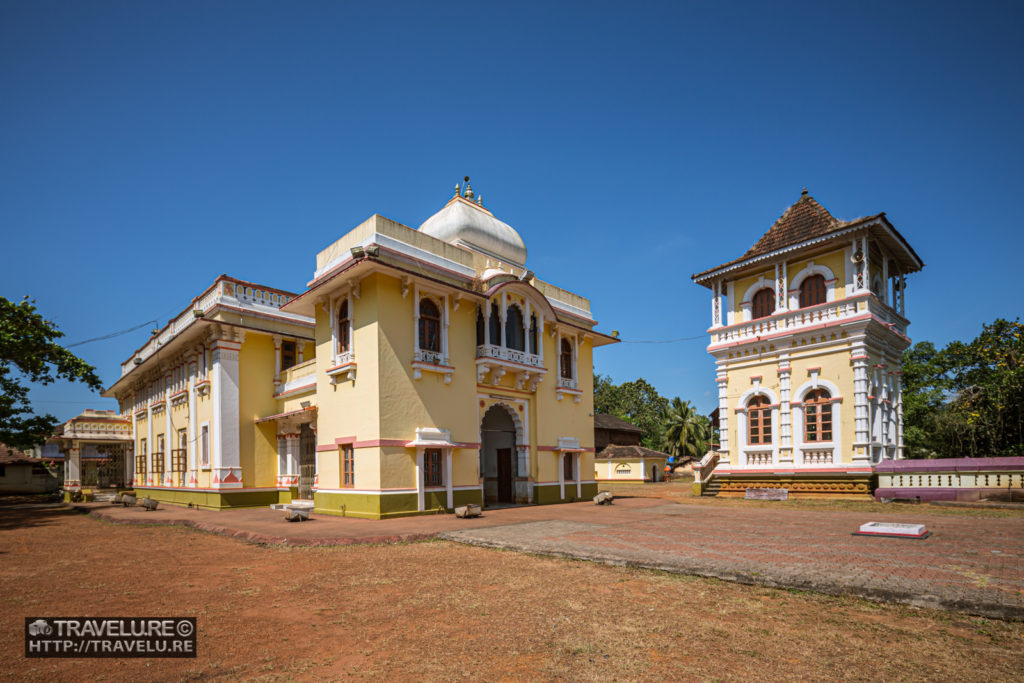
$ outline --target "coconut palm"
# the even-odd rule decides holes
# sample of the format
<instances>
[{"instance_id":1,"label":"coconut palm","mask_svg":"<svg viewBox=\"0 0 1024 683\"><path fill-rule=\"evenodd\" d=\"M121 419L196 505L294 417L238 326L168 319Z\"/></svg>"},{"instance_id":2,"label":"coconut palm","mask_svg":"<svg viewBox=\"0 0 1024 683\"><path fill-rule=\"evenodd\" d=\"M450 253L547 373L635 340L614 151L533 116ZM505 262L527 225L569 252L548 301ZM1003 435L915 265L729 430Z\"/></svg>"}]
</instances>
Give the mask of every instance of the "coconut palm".
<instances>
[{"instance_id":1,"label":"coconut palm","mask_svg":"<svg viewBox=\"0 0 1024 683\"><path fill-rule=\"evenodd\" d=\"M666 414L665 425L664 450L677 460L700 460L711 445L712 431L710 420L706 416L699 414L690 402L676 397L671 402Z\"/></svg>"}]
</instances>

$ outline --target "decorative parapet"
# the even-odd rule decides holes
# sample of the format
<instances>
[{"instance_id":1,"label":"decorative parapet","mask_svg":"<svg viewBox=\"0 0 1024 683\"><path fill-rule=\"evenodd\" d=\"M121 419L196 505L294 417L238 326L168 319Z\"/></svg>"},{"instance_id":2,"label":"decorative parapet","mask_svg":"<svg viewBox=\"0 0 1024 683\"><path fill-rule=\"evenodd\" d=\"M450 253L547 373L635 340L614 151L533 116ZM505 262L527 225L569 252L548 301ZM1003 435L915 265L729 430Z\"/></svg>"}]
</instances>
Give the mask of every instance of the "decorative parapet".
<instances>
[{"instance_id":1,"label":"decorative parapet","mask_svg":"<svg viewBox=\"0 0 1024 683\"><path fill-rule=\"evenodd\" d=\"M876 499L900 499L974 501L984 498L1003 498L1013 500L1024 500L1024 457L1004 457L1000 458L952 458L925 460L884 460L873 468L878 476L878 487L875 492Z\"/></svg>"},{"instance_id":2,"label":"decorative parapet","mask_svg":"<svg viewBox=\"0 0 1024 683\"><path fill-rule=\"evenodd\" d=\"M767 317L714 329L710 333L710 349L782 334L815 328L829 324L846 322L861 319L874 318L901 336L906 336L908 321L872 295L865 294L792 311L783 311Z\"/></svg>"},{"instance_id":3,"label":"decorative parapet","mask_svg":"<svg viewBox=\"0 0 1024 683\"><path fill-rule=\"evenodd\" d=\"M171 321L121 365L121 376L126 375L181 333L204 318L216 308L222 306L259 315L272 315L292 323L312 328L315 323L311 318L278 310L293 298L294 294L225 277L221 277L205 292L194 300L191 306Z\"/></svg>"}]
</instances>

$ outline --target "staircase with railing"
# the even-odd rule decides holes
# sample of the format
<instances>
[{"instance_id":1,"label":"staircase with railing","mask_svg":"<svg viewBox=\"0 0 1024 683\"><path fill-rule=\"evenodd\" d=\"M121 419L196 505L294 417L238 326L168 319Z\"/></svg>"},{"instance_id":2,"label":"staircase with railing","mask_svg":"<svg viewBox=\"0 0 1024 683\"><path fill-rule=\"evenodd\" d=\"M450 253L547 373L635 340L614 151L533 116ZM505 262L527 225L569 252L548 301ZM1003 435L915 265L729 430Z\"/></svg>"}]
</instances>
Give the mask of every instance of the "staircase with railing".
<instances>
[{"instance_id":1,"label":"staircase with railing","mask_svg":"<svg viewBox=\"0 0 1024 683\"><path fill-rule=\"evenodd\" d=\"M716 451L709 451L701 460L700 462L693 465L694 480L693 487L693 491L696 495L709 496L715 496L718 492L721 484L714 479L714 471L719 462L719 453Z\"/></svg>"}]
</instances>

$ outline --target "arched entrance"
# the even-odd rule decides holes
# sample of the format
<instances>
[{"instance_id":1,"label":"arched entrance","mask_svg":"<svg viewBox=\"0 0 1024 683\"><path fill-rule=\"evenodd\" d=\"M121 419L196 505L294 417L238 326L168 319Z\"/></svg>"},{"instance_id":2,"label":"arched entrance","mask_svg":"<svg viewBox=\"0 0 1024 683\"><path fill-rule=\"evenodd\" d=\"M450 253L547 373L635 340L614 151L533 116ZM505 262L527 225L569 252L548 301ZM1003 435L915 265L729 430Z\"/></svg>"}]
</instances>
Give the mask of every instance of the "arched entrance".
<instances>
[{"instance_id":1,"label":"arched entrance","mask_svg":"<svg viewBox=\"0 0 1024 683\"><path fill-rule=\"evenodd\" d=\"M497 404L490 407L484 415L481 425L480 469L484 490L483 495L485 504L506 503L514 503L516 499L515 490L515 482L517 475L517 425L510 410L504 405Z\"/></svg>"}]
</instances>

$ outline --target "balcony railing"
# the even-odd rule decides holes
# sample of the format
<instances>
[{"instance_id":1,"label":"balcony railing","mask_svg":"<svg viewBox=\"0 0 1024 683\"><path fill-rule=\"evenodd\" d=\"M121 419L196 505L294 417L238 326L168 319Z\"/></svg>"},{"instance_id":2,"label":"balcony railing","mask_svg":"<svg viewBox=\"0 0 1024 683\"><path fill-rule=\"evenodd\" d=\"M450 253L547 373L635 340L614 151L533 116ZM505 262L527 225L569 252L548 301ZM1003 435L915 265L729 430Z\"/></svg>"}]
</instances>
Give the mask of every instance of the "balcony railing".
<instances>
[{"instance_id":1,"label":"balcony railing","mask_svg":"<svg viewBox=\"0 0 1024 683\"><path fill-rule=\"evenodd\" d=\"M565 389L578 390L578 381L574 378L566 378L560 376L558 379L558 387Z\"/></svg>"},{"instance_id":2,"label":"balcony railing","mask_svg":"<svg viewBox=\"0 0 1024 683\"><path fill-rule=\"evenodd\" d=\"M441 352L417 348L414 352L414 361L422 362L437 365L447 365L447 359Z\"/></svg>"},{"instance_id":3,"label":"balcony railing","mask_svg":"<svg viewBox=\"0 0 1024 683\"><path fill-rule=\"evenodd\" d=\"M487 344L477 346L476 358L494 358L532 367L543 368L543 364L539 355L505 347Z\"/></svg>"},{"instance_id":4,"label":"balcony railing","mask_svg":"<svg viewBox=\"0 0 1024 683\"><path fill-rule=\"evenodd\" d=\"M878 318L899 334L905 335L908 321L871 294L863 294L854 297L800 309L780 312L771 316L728 326L711 331L711 344L716 345L746 341L760 337L846 320L859 316L870 314ZM862 303L866 304L866 308L862 307Z\"/></svg>"},{"instance_id":5,"label":"balcony railing","mask_svg":"<svg viewBox=\"0 0 1024 683\"><path fill-rule=\"evenodd\" d=\"M745 450L745 461L747 466L767 466L772 464L773 458L773 454L771 450Z\"/></svg>"},{"instance_id":6,"label":"balcony railing","mask_svg":"<svg viewBox=\"0 0 1024 683\"><path fill-rule=\"evenodd\" d=\"M802 450L803 465L825 465L833 463L833 448L806 448Z\"/></svg>"}]
</instances>

